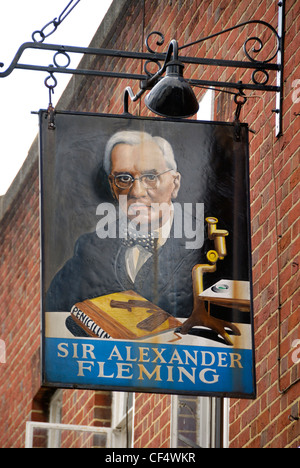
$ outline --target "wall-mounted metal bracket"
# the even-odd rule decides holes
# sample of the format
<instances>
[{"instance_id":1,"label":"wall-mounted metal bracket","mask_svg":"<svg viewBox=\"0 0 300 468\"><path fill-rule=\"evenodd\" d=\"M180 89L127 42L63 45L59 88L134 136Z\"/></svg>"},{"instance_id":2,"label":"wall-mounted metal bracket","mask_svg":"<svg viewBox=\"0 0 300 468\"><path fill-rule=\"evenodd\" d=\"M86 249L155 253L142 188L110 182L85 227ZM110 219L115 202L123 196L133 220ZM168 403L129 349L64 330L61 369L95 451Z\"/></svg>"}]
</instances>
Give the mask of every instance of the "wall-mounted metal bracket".
<instances>
[{"instance_id":1,"label":"wall-mounted metal bracket","mask_svg":"<svg viewBox=\"0 0 300 468\"><path fill-rule=\"evenodd\" d=\"M284 47L285 25L285 0L278 2L278 32L280 43L280 45L277 57L277 62L279 66L279 70L277 72L277 86L279 87L279 91L276 92L276 107L275 111L276 115L275 119L276 123L276 127L275 132L278 138L282 133L282 120L283 108L282 110L283 102L283 85L284 81L283 75L284 53Z\"/></svg>"},{"instance_id":2,"label":"wall-mounted metal bracket","mask_svg":"<svg viewBox=\"0 0 300 468\"><path fill-rule=\"evenodd\" d=\"M16 69L48 72L51 76L55 73L113 78L140 81L140 91L135 95L126 87L126 97L124 103L128 113L128 95L132 101L138 101L144 92L154 86L165 70L168 53L157 53L150 47L150 39L155 35L160 38L155 44L161 47L164 43L164 37L162 33L154 31L147 38L146 43L148 52L135 52L97 48L88 48L68 46L63 46L34 41L25 43L21 45L9 67L0 73L0 78L7 77ZM178 47L178 51L191 47L230 32L250 25L263 27L269 34L264 35L266 41L273 37L276 42L271 55L263 60L259 58L264 50L265 41L256 36L248 37L244 44L244 50L247 60L230 60L183 56L180 56L180 61L185 64L252 70L251 82L242 82L203 80L185 78L190 85L203 88L213 88L217 90L230 89L239 94L245 90L272 92L276 94L276 105L274 110L276 117L276 137L280 136L282 132L283 73L284 39L285 0L278 2L278 31L270 24L261 20L250 20L185 45ZM98 57L107 57L145 61L144 69L145 75L124 72L77 68L75 69L70 68L71 60L69 54L74 53ZM35 65L20 63L23 52L28 49L37 50L54 51L53 64L46 66ZM269 72L275 72L277 77L276 84L269 84ZM152 75L149 71L150 62L158 67L158 71ZM64 66L59 66L59 59L63 58ZM249 48L251 43L255 45L250 52ZM0 63L0 68L4 67L4 63Z\"/></svg>"}]
</instances>

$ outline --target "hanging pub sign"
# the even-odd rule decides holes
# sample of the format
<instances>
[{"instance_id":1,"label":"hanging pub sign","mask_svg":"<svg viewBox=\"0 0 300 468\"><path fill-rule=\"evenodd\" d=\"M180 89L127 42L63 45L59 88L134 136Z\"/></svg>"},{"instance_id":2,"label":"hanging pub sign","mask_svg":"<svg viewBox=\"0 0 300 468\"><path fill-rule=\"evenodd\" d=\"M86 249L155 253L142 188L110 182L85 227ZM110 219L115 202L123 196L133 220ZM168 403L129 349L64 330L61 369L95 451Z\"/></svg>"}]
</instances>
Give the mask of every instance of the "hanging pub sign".
<instances>
[{"instance_id":1,"label":"hanging pub sign","mask_svg":"<svg viewBox=\"0 0 300 468\"><path fill-rule=\"evenodd\" d=\"M241 124L238 139L234 124L143 118L127 116L55 113L55 131L48 129L47 112L40 111L41 141L40 171L41 175L42 285L42 385L69 388L96 389L255 398L255 384L251 286L248 151L248 127Z\"/></svg>"}]
</instances>

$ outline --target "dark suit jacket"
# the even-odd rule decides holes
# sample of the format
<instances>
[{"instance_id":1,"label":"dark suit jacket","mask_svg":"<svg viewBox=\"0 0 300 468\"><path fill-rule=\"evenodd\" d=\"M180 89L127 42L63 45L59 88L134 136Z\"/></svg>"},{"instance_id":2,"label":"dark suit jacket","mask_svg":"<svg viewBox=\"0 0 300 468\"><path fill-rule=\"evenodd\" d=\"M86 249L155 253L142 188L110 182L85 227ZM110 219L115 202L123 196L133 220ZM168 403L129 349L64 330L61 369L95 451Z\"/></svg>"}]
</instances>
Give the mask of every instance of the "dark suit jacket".
<instances>
[{"instance_id":1,"label":"dark suit jacket","mask_svg":"<svg viewBox=\"0 0 300 468\"><path fill-rule=\"evenodd\" d=\"M125 254L126 248L119 239L99 239L96 233L89 233L81 236L76 243L73 257L67 262L54 278L47 293L46 302L46 311L70 311L73 305L78 302L107 294L129 290L133 290L142 296L176 317L189 317L192 311L193 298L192 277L192 269L194 265L202 261L204 257L199 251L185 248L186 239L175 239L170 236L166 243L151 256L139 271L133 284L127 273L125 263Z\"/></svg>"}]
</instances>

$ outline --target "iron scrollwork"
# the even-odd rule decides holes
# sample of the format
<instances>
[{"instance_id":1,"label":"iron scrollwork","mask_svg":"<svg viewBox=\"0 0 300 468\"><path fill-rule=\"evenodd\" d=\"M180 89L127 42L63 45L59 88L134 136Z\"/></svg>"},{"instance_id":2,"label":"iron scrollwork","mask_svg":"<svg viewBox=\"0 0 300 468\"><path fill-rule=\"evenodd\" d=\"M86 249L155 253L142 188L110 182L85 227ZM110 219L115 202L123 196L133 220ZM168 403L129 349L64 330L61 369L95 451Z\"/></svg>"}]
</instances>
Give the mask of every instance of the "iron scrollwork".
<instances>
[{"instance_id":1,"label":"iron scrollwork","mask_svg":"<svg viewBox=\"0 0 300 468\"><path fill-rule=\"evenodd\" d=\"M0 72L0 78L7 77L15 69L42 71L49 73L65 73L76 75L116 78L117 79L136 80L140 81L140 91L136 95L126 90L126 103L129 97L133 100L139 99L144 92L154 86L166 69L166 62L170 57L170 51L173 51L170 43L167 53L160 53L155 51L151 44L154 36L156 36L156 47L162 47L165 43L165 36L159 31L153 31L147 37L146 42L147 52L138 52L67 46L62 46L44 43L45 39L55 32L57 28L81 0L71 0L60 16L49 23L39 31L35 31L32 36L33 42L24 43L18 50L9 67L5 70ZM284 22L285 0L281 0L278 4L278 32L267 22L260 20L250 20L178 47L178 53L190 47L229 33L234 30L248 26L262 26L270 33L265 41L257 35L252 35L246 39L243 45L243 49L247 60L226 60L222 59L185 56L180 55L180 61L184 64L239 68L252 71L251 83L234 82L210 81L185 78L191 86L232 90L239 93L243 90L258 90L276 93L276 107L275 112L277 113L276 134L279 135L281 131L283 84L283 60ZM114 57L144 61L144 75L113 71L107 71L91 69L70 68L72 53L108 57ZM26 49L45 50L54 50L53 64L48 66L31 65L19 63L22 55ZM260 58L262 53L267 50L266 43L272 36L275 40L275 47L270 55L262 60ZM270 70L277 73L277 85L269 84L270 79L269 74ZM4 68L4 64L0 62L0 68Z\"/></svg>"},{"instance_id":2,"label":"iron scrollwork","mask_svg":"<svg viewBox=\"0 0 300 468\"><path fill-rule=\"evenodd\" d=\"M252 80L255 85L261 85L263 86L267 84L269 80L269 74L267 70L274 68L268 66L278 55L281 45L281 39L274 27L265 21L259 20L251 20L239 24L232 27L189 43L178 47L178 50L182 50L217 37L224 34L227 34L234 30L251 25L262 25L269 30L274 37L276 45L275 47L275 51L271 56L264 59L265 60L259 60L256 56L250 55L248 44L253 43L251 52L254 54L258 54L263 51L265 44L261 38L257 36L252 36L246 39L243 46L244 53L251 65L254 70L252 74ZM155 41L157 46L163 46L165 41L164 35L159 31L153 31L146 37L146 46L149 53L154 54L156 53L150 45L150 38L155 35L159 37L159 40ZM222 65L222 61L215 59L211 59L210 64L213 65ZM245 68L250 65L248 62L242 62ZM157 59L153 59L153 63L157 63ZM224 61L224 65L228 66L228 63ZM151 61L152 60L148 60L147 67ZM256 64L257 66L252 66L252 64ZM180 58L185 62L184 58ZM260 79L256 78L260 75Z\"/></svg>"}]
</instances>

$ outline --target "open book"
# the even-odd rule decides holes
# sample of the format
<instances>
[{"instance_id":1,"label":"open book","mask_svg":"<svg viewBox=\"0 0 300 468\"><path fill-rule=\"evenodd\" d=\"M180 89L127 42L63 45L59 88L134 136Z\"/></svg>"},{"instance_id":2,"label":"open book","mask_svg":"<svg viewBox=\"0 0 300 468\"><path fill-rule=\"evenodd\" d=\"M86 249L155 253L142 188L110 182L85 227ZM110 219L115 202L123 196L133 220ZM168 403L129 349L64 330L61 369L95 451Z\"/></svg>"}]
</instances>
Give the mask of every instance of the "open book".
<instances>
[{"instance_id":1,"label":"open book","mask_svg":"<svg viewBox=\"0 0 300 468\"><path fill-rule=\"evenodd\" d=\"M133 291L125 291L86 300L78 303L73 306L71 310L71 315L74 321L87 332L90 336L105 339L127 339L131 340L142 339L154 335L177 329L182 325L180 321Z\"/></svg>"}]
</instances>

